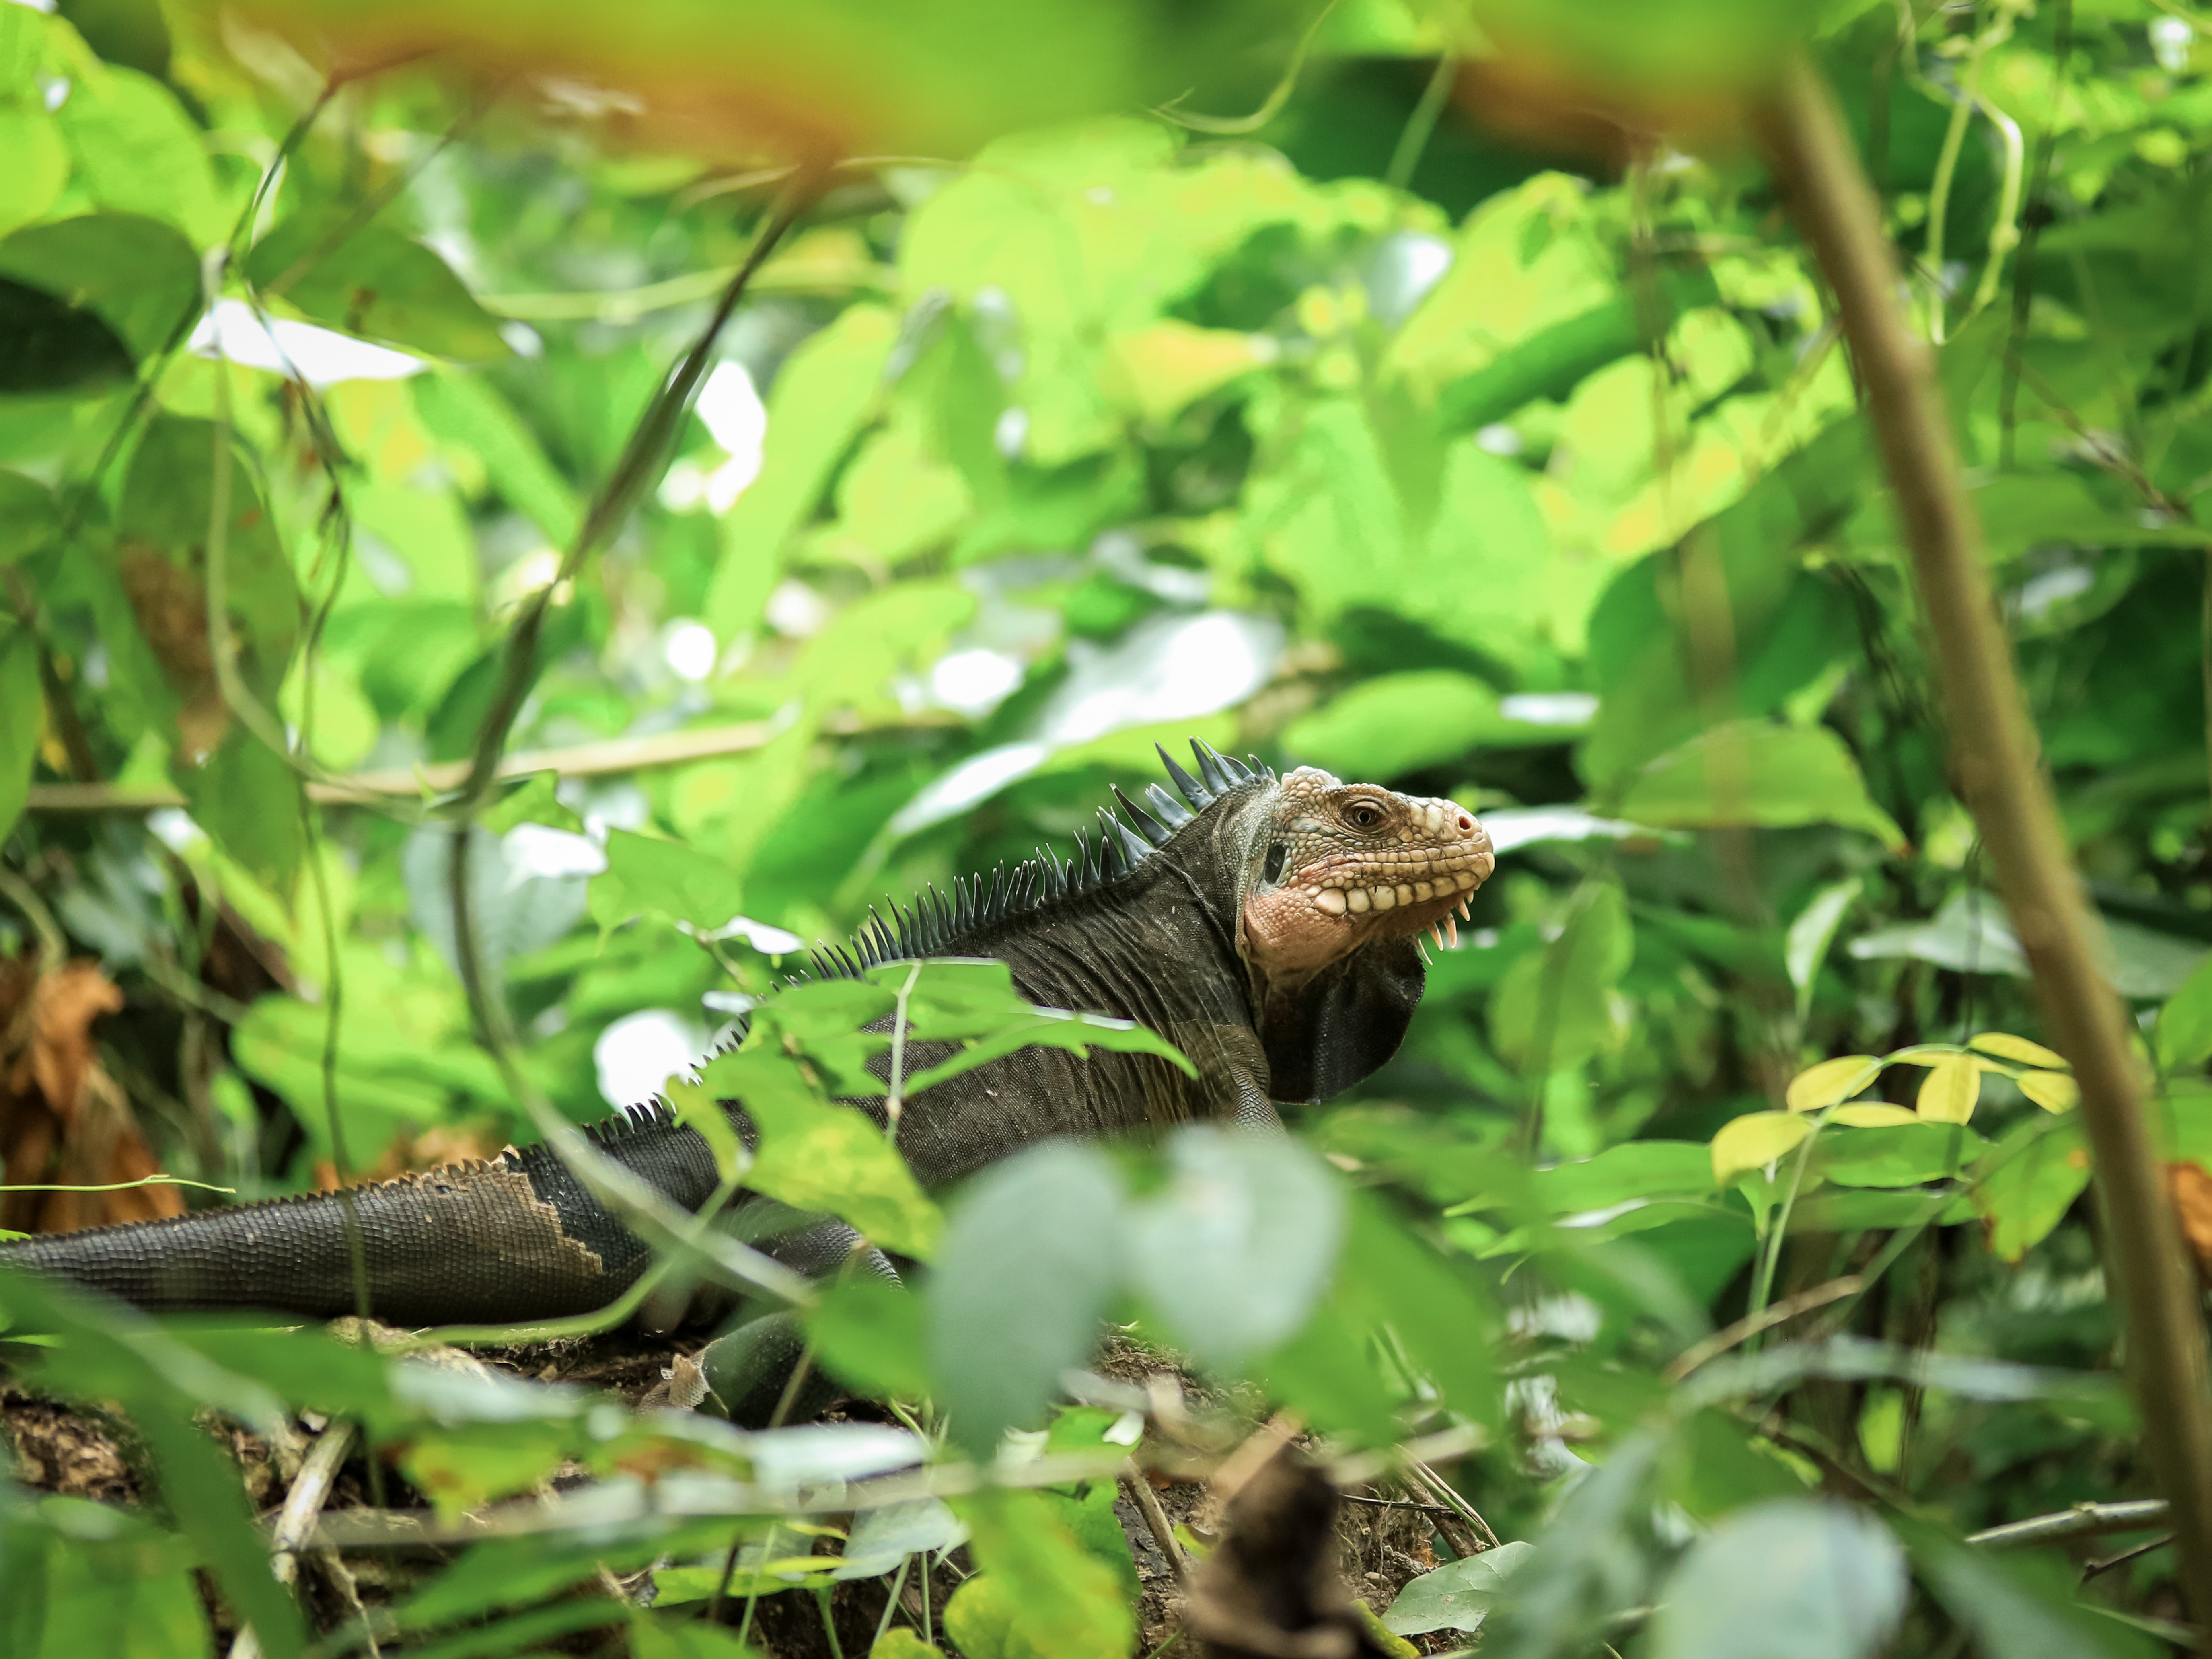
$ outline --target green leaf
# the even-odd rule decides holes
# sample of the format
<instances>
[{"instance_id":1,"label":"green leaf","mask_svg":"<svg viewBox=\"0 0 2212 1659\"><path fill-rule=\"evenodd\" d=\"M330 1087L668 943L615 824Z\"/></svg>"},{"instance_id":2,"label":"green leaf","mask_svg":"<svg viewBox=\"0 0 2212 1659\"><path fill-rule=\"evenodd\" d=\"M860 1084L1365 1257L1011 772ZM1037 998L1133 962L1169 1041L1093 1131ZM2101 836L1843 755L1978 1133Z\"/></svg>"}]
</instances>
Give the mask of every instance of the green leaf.
<instances>
[{"instance_id":1,"label":"green leaf","mask_svg":"<svg viewBox=\"0 0 2212 1659\"><path fill-rule=\"evenodd\" d=\"M1573 1069L1612 1042L1616 1034L1609 993L1626 970L1634 953L1633 935L1620 889L1608 883L1595 883L1576 896L1562 933L1540 952L1528 952L1511 967L1490 1005L1491 1026L1500 1051L1526 1074L1534 1076Z\"/></svg>"},{"instance_id":2,"label":"green leaf","mask_svg":"<svg viewBox=\"0 0 2212 1659\"><path fill-rule=\"evenodd\" d=\"M305 1640L297 1607L270 1573L265 1547L256 1532L232 1462L217 1449L193 1419L200 1410L222 1411L273 1434L283 1418L283 1407L268 1389L213 1364L168 1337L142 1315L107 1298L92 1299L21 1272L0 1272L0 1313L18 1327L61 1334L61 1345L38 1350L31 1371L41 1386L78 1397L120 1402L152 1455L163 1498L184 1531L191 1537L228 1602L255 1626L263 1650L275 1659L295 1659Z\"/></svg>"},{"instance_id":3,"label":"green leaf","mask_svg":"<svg viewBox=\"0 0 2212 1659\"><path fill-rule=\"evenodd\" d=\"M967 1540L968 1529L944 1503L931 1497L908 1502L885 1505L863 1511L856 1517L834 1578L842 1581L882 1576L894 1571L909 1554L949 1550Z\"/></svg>"},{"instance_id":4,"label":"green leaf","mask_svg":"<svg viewBox=\"0 0 2212 1659\"><path fill-rule=\"evenodd\" d=\"M1647 1641L1653 1659L1867 1659L1885 1650L1901 1622L1910 1589L1905 1555L1893 1534L1875 1516L1832 1501L1782 1498L1737 1512L1692 1546L1662 1587Z\"/></svg>"},{"instance_id":5,"label":"green leaf","mask_svg":"<svg viewBox=\"0 0 2212 1659\"><path fill-rule=\"evenodd\" d=\"M1663 827L1705 827L1735 824L1781 829L1823 823L1865 830L1894 849L1904 848L1903 833L1868 793L1856 764L1838 738L1824 728L1785 726L1762 720L1747 720L1711 729L1650 763L1629 782L1618 804L1619 814L1633 821Z\"/></svg>"},{"instance_id":6,"label":"green leaf","mask_svg":"<svg viewBox=\"0 0 2212 1659\"><path fill-rule=\"evenodd\" d=\"M928 1397L931 1389L922 1302L909 1291L872 1277L857 1275L825 1285L815 1307L801 1312L807 1333L826 1371L851 1386L878 1398L919 1401Z\"/></svg>"},{"instance_id":7,"label":"green leaf","mask_svg":"<svg viewBox=\"0 0 2212 1659\"><path fill-rule=\"evenodd\" d=\"M945 1606L945 1630L968 1659L1033 1653L1045 1659L1124 1659L1137 1635L1134 1610L1122 1595L1111 1566L1083 1547L1042 1493L988 1487L954 1504L971 1531L970 1547L981 1571ZM962 1607L979 1582L996 1583L997 1592Z\"/></svg>"},{"instance_id":8,"label":"green leaf","mask_svg":"<svg viewBox=\"0 0 2212 1659\"><path fill-rule=\"evenodd\" d=\"M110 65L103 73L79 79L55 116L70 152L76 181L101 208L149 216L178 226L198 248L221 242L229 229L200 131L193 125L174 94L154 77L132 69Z\"/></svg>"},{"instance_id":9,"label":"green leaf","mask_svg":"<svg viewBox=\"0 0 2212 1659\"><path fill-rule=\"evenodd\" d=\"M92 313L74 310L49 293L0 276L0 393L17 395L55 394L97 395L128 380L132 366L129 351L104 321Z\"/></svg>"},{"instance_id":10,"label":"green leaf","mask_svg":"<svg viewBox=\"0 0 2212 1659\"><path fill-rule=\"evenodd\" d=\"M1371 1445L1390 1444L1401 1432L1395 1410L1398 1403L1371 1361L1369 1331L1364 1320L1349 1314L1333 1295L1324 1300L1302 1331L1273 1353L1245 1369L1250 1379L1265 1389L1267 1397L1299 1409L1319 1431Z\"/></svg>"},{"instance_id":11,"label":"green leaf","mask_svg":"<svg viewBox=\"0 0 2212 1659\"><path fill-rule=\"evenodd\" d=\"M924 1299L935 1397L949 1415L956 1441L979 1460L991 1457L1004 1430L1036 1422L1066 1369L1084 1363L1098 1340L1098 1322L1118 1282L1124 1195L1119 1172L1103 1152L1092 1146L1054 1140L1030 1147L991 1166L970 1183L951 1215Z\"/></svg>"},{"instance_id":12,"label":"green leaf","mask_svg":"<svg viewBox=\"0 0 2212 1659\"><path fill-rule=\"evenodd\" d=\"M798 1209L839 1216L886 1249L926 1260L937 1255L942 1218L889 1140L858 1108L826 1103L815 1094L787 1057L757 1045L710 1061L702 1082L716 1097L737 1098L759 1129L760 1138L746 1185Z\"/></svg>"},{"instance_id":13,"label":"green leaf","mask_svg":"<svg viewBox=\"0 0 2212 1659\"><path fill-rule=\"evenodd\" d=\"M722 522L720 551L702 616L725 644L755 624L759 605L775 585L784 544L815 511L839 463L878 398L898 326L890 313L878 306L853 306L799 349L781 368L768 401L769 422L759 476Z\"/></svg>"},{"instance_id":14,"label":"green leaf","mask_svg":"<svg viewBox=\"0 0 2212 1659\"><path fill-rule=\"evenodd\" d=\"M1951 1122L1912 1121L1909 1120L1894 1127L1865 1127L1838 1133L1833 1121L1812 1153L1808 1172L1845 1186L1865 1188L1905 1188L1958 1175L1986 1152L1989 1144L1980 1135Z\"/></svg>"},{"instance_id":15,"label":"green leaf","mask_svg":"<svg viewBox=\"0 0 2212 1659\"><path fill-rule=\"evenodd\" d=\"M41 290L105 322L137 361L153 356L188 324L198 311L202 296L198 260L192 246L170 225L135 213L107 212L83 215L19 230L0 240L0 275Z\"/></svg>"},{"instance_id":16,"label":"green leaf","mask_svg":"<svg viewBox=\"0 0 2212 1659\"><path fill-rule=\"evenodd\" d=\"M2207 959L2172 995L2159 1013L2152 1044L2161 1072L2170 1073L2201 1066L2212 1054L2212 959Z\"/></svg>"},{"instance_id":17,"label":"green leaf","mask_svg":"<svg viewBox=\"0 0 2212 1659\"><path fill-rule=\"evenodd\" d=\"M1612 1146L1591 1158L1564 1163L1534 1172L1530 1178L1532 1191L1548 1213L1564 1215L1610 1208L1636 1200L1665 1196L1705 1196L1710 1183L1711 1160L1706 1146L1693 1142L1638 1140Z\"/></svg>"},{"instance_id":18,"label":"green leaf","mask_svg":"<svg viewBox=\"0 0 2212 1659\"><path fill-rule=\"evenodd\" d=\"M1808 1116L1792 1112L1764 1111L1747 1114L1729 1121L1714 1136L1710 1151L1714 1186L1726 1188L1741 1176L1763 1169L1792 1151L1813 1132L1813 1121Z\"/></svg>"},{"instance_id":19,"label":"green leaf","mask_svg":"<svg viewBox=\"0 0 2212 1659\"><path fill-rule=\"evenodd\" d=\"M163 1532L129 1512L70 1497L47 1496L0 1520L8 1534L9 1593L0 1610L0 1650L33 1659L96 1654L118 1659L197 1659L212 1652L213 1638L192 1571L195 1552L187 1540Z\"/></svg>"},{"instance_id":20,"label":"green leaf","mask_svg":"<svg viewBox=\"0 0 2212 1659\"><path fill-rule=\"evenodd\" d=\"M383 227L360 224L352 209L303 210L283 220L255 245L245 260L245 275L268 299L286 301L313 319L343 331L463 362L485 361L510 355L495 318L483 309L444 261L425 245Z\"/></svg>"},{"instance_id":21,"label":"green leaf","mask_svg":"<svg viewBox=\"0 0 2212 1659\"><path fill-rule=\"evenodd\" d=\"M1319 710L1298 719L1283 735L1288 755L1344 777L1382 781L1462 758L1490 732L1504 726L1494 690L1479 679L1448 670L1430 670L1364 679Z\"/></svg>"},{"instance_id":22,"label":"green leaf","mask_svg":"<svg viewBox=\"0 0 2212 1659\"><path fill-rule=\"evenodd\" d=\"M1974 1051L2033 1067L2058 1071L2068 1069L2068 1060L2056 1052L2039 1043L2005 1032L1990 1031L1978 1034L1970 1039L1967 1046Z\"/></svg>"},{"instance_id":23,"label":"green leaf","mask_svg":"<svg viewBox=\"0 0 2212 1659\"><path fill-rule=\"evenodd\" d=\"M2029 1249L2050 1234L2087 1185L2091 1171L2090 1158L2080 1119L2033 1120L2015 1125L1996 1146L1996 1155L2020 1149L1972 1189L1972 1206L1987 1224L1989 1249L2004 1262L2016 1265Z\"/></svg>"},{"instance_id":24,"label":"green leaf","mask_svg":"<svg viewBox=\"0 0 2212 1659\"><path fill-rule=\"evenodd\" d=\"M1976 1650L2011 1659L2145 1659L2161 1649L2146 1638L2077 1601L2073 1589L2074 1572L2055 1561L2007 1557L1968 1548L1923 1523L1903 1518L1898 1523L1920 1576L1952 1617L1972 1636Z\"/></svg>"},{"instance_id":25,"label":"green leaf","mask_svg":"<svg viewBox=\"0 0 2212 1659\"><path fill-rule=\"evenodd\" d=\"M690 1617L672 1619L633 1613L629 1627L629 1645L633 1659L759 1659L758 1650L732 1632Z\"/></svg>"},{"instance_id":26,"label":"green leaf","mask_svg":"<svg viewBox=\"0 0 2212 1659\"><path fill-rule=\"evenodd\" d=\"M1523 1540L1513 1540L1474 1556L1462 1558L1408 1581L1381 1618L1386 1629L1406 1637L1448 1629L1471 1634L1480 1630L1490 1612L1510 1596L1510 1577L1534 1553L1535 1546Z\"/></svg>"},{"instance_id":27,"label":"green leaf","mask_svg":"<svg viewBox=\"0 0 2212 1659\"><path fill-rule=\"evenodd\" d=\"M1503 352L1480 369L1446 386L1438 397L1437 419L1445 431L1470 431L1501 421L1540 397L1562 403L1583 380L1610 363L1645 349L1648 341L1663 336L1679 313L1713 304L1720 297L1709 270L1702 265L1686 270L1663 270L1654 292L1623 295L1541 331Z\"/></svg>"},{"instance_id":28,"label":"green leaf","mask_svg":"<svg viewBox=\"0 0 2212 1659\"><path fill-rule=\"evenodd\" d=\"M592 908L604 920L619 912L625 915L653 910L711 933L725 926L738 914L743 903L742 886L735 874L717 860L687 846L617 829L610 830L606 847L608 870L592 879ZM611 890L601 899L602 885Z\"/></svg>"},{"instance_id":29,"label":"green leaf","mask_svg":"<svg viewBox=\"0 0 2212 1659\"><path fill-rule=\"evenodd\" d=\"M935 1645L925 1643L918 1633L902 1626L895 1625L884 1631L870 1650L869 1659L945 1659L942 1650Z\"/></svg>"},{"instance_id":30,"label":"green leaf","mask_svg":"<svg viewBox=\"0 0 2212 1659\"><path fill-rule=\"evenodd\" d=\"M1798 1113L1816 1111L1851 1098L1875 1079L1884 1063L1872 1055L1849 1054L1819 1062L1796 1075L1788 1085L1785 1099L1789 1111Z\"/></svg>"},{"instance_id":31,"label":"green leaf","mask_svg":"<svg viewBox=\"0 0 2212 1659\"><path fill-rule=\"evenodd\" d=\"M1791 984L1796 989L1798 1016L1802 1023L1809 1012L1815 979L1846 911L1859 896L1864 884L1862 878L1854 877L1821 889L1790 923L1786 935L1785 963Z\"/></svg>"},{"instance_id":32,"label":"green leaf","mask_svg":"<svg viewBox=\"0 0 2212 1659\"><path fill-rule=\"evenodd\" d=\"M43 714L43 698L38 671L38 643L29 630L10 622L0 619L0 840L4 840L24 808L35 764Z\"/></svg>"},{"instance_id":33,"label":"green leaf","mask_svg":"<svg viewBox=\"0 0 2212 1659\"><path fill-rule=\"evenodd\" d=\"M417 375L413 380L413 399L424 423L442 444L481 465L489 487L537 525L555 547L566 548L574 542L582 518L573 486L553 467L536 434L481 374L451 370Z\"/></svg>"},{"instance_id":34,"label":"green leaf","mask_svg":"<svg viewBox=\"0 0 2212 1659\"><path fill-rule=\"evenodd\" d=\"M58 123L47 111L33 106L12 107L0 106L0 155L9 156L9 166L0 179L0 235L42 217L59 197L68 179L70 160Z\"/></svg>"},{"instance_id":35,"label":"green leaf","mask_svg":"<svg viewBox=\"0 0 2212 1659\"><path fill-rule=\"evenodd\" d=\"M1914 1109L1923 1119L1933 1122L1963 1124L1970 1120L1979 1096L1981 1072L1971 1056L1960 1054L1941 1057L1931 1066L1917 1094Z\"/></svg>"},{"instance_id":36,"label":"green leaf","mask_svg":"<svg viewBox=\"0 0 2212 1659\"><path fill-rule=\"evenodd\" d=\"M1371 1327L1388 1327L1416 1369L1425 1374L1452 1409L1475 1421L1497 1421L1498 1380L1492 1348L1502 1319L1483 1287L1408 1230L1376 1195L1354 1192L1349 1195L1347 1231L1333 1288L1334 1300L1348 1316Z\"/></svg>"},{"instance_id":37,"label":"green leaf","mask_svg":"<svg viewBox=\"0 0 2212 1659\"><path fill-rule=\"evenodd\" d=\"M1126 1249L1133 1286L1161 1316L1179 1345L1205 1364L1228 1369L1285 1340L1304 1324L1334 1266L1345 1225L1343 1198L1333 1174L1310 1151L1286 1139L1256 1137L1196 1125L1177 1131L1166 1150L1168 1184L1131 1206L1125 1221Z\"/></svg>"}]
</instances>

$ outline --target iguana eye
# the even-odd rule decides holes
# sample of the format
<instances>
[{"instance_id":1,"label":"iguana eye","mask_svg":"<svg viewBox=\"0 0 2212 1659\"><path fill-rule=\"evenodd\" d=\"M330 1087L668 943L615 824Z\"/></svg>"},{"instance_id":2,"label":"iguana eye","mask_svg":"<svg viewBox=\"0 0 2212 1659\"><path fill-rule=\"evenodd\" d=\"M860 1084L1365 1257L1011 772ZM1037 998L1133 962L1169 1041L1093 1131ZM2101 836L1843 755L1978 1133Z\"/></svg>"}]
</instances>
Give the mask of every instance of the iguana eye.
<instances>
[{"instance_id":1,"label":"iguana eye","mask_svg":"<svg viewBox=\"0 0 2212 1659\"><path fill-rule=\"evenodd\" d=\"M1366 830L1380 826L1386 816L1379 806L1367 801L1355 801L1343 809L1342 816L1346 824L1356 830Z\"/></svg>"}]
</instances>

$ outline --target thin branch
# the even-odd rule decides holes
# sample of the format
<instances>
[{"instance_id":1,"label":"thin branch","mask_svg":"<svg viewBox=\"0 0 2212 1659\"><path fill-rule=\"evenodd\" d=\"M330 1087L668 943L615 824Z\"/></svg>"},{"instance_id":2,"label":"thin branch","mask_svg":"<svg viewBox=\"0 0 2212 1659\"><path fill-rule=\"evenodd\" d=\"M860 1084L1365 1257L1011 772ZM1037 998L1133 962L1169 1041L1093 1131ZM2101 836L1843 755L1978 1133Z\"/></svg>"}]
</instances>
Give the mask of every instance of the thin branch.
<instances>
[{"instance_id":1,"label":"thin branch","mask_svg":"<svg viewBox=\"0 0 2212 1659\"><path fill-rule=\"evenodd\" d=\"M773 720L708 726L550 749L516 751L501 759L494 776L501 781L551 770L567 777L623 774L757 750L785 729ZM467 780L471 763L460 761L347 774L308 784L309 797L320 805L367 805L380 797L418 799L452 792ZM127 787L107 784L47 784L31 786L25 810L34 812L143 812L188 805L181 792L166 786ZM822 721L823 731L845 736L938 725L937 721L903 719L891 725L876 726L846 714Z\"/></svg>"},{"instance_id":2,"label":"thin branch","mask_svg":"<svg viewBox=\"0 0 2212 1659\"><path fill-rule=\"evenodd\" d=\"M714 346L752 277L813 199L820 175L811 169L794 176L765 219L710 319L638 422L614 470L597 494L553 578L526 600L514 625L492 701L480 727L468 770L461 784L465 808L481 799L496 775L510 730L536 674L538 643L553 596L619 530L636 502L659 476L668 443L690 406L693 394L705 374Z\"/></svg>"},{"instance_id":3,"label":"thin branch","mask_svg":"<svg viewBox=\"0 0 2212 1659\"><path fill-rule=\"evenodd\" d=\"M1966 1536L1967 1544L1995 1548L2022 1547L2162 1526L2170 1519L2170 1505L2162 1498L2112 1502L2083 1502L2063 1510L1986 1529Z\"/></svg>"},{"instance_id":4,"label":"thin branch","mask_svg":"<svg viewBox=\"0 0 2212 1659\"><path fill-rule=\"evenodd\" d=\"M1132 1462L1119 1475L1120 1483L1138 1509L1179 1587L1188 1585L1190 1570L1179 1541L1174 1535L1173 1524L1146 1475Z\"/></svg>"},{"instance_id":5,"label":"thin branch","mask_svg":"<svg viewBox=\"0 0 2212 1659\"><path fill-rule=\"evenodd\" d=\"M1764 1307L1686 1349L1662 1373L1669 1382L1678 1382L1712 1358L1753 1335L1844 1297L1857 1294L1865 1282L1856 1274L1840 1277Z\"/></svg>"},{"instance_id":6,"label":"thin branch","mask_svg":"<svg viewBox=\"0 0 2212 1659\"><path fill-rule=\"evenodd\" d=\"M1861 376L1869 421L1881 443L1933 642L1948 716L1953 769L1988 850L2031 965L2045 1019L2081 1085L2081 1111L2094 1152L2108 1273L2124 1316L2129 1368L2143 1428L2147 1469L2168 1490L2181 1548L2180 1583L2194 1608L2212 1612L2212 1419L2208 1419L2203 1328L2130 1064L2126 1020L2091 951L2084 902L1991 590L1979 526L1969 508L1929 354L1908 332L1897 307L1897 270L1874 198L1829 90L1801 56L1755 115L1773 167L1834 290Z\"/></svg>"}]
</instances>

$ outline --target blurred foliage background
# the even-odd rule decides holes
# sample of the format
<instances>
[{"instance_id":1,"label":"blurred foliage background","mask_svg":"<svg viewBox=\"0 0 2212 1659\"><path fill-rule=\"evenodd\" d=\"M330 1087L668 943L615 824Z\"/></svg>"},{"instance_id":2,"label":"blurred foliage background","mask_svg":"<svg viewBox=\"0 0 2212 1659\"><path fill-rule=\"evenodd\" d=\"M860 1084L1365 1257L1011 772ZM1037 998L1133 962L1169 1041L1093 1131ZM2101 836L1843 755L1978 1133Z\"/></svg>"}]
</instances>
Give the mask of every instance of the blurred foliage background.
<instances>
[{"instance_id":1,"label":"blurred foliage background","mask_svg":"<svg viewBox=\"0 0 2212 1659\"><path fill-rule=\"evenodd\" d=\"M2212 895L2206 755L2212 372L2210 21L2177 0L1564 9L963 6L889 25L647 6L519 23L501 7L240 9L71 0L0 14L0 817L6 842L0 1141L9 1185L129 1182L157 1169L257 1197L490 1152L530 1128L472 1030L454 965L439 805L476 750L517 613L544 599L543 647L477 838L478 929L542 1089L578 1121L647 1094L867 906L1058 845L1185 737L1465 803L1502 854L1392 1065L1294 1126L1458 1284L1481 1285L1502 1395L1448 1404L1492 1431L1459 1479L1503 1537L1531 1537L1571 1488L1575 1536L1517 1629L1532 1650L1576 1651L1685 1541L1642 1516L1654 1490L1699 1523L1817 1486L1955 1532L2147 1489L2117 1395L1986 1380L2111 1371L2115 1340L2063 1065L1977 1034L2034 1032L2024 963L1953 788L1906 568L1826 296L1729 112L1728 87L1797 30L1838 89L1904 256L1914 325L1933 340L2048 762L2142 1044L2191 1238L2212 1255ZM1841 1321L1861 1337L1997 1368L1934 1382L1904 1360L1759 1385L1649 1437L1664 1364L1698 1333L1852 1272ZM562 559L799 157L824 169L603 551ZM683 842L726 872L722 889L654 907L605 870L611 831ZM0 1224L26 1231L176 1211L180 1189L6 1194ZM1247 1368L1327 1424L1376 1420L1310 1345ZM2171 1630L2171 1553L2152 1552L2089 1581L2089 1601ZM1956 1597L1911 1613L1911 1652L1976 1626L1973 1571L1937 1539L1914 1562ZM1595 51L1626 90L1613 111L1560 93L1556 66ZM1816 1100L1790 1079L1831 1055L1910 1055ZM1873 1091L1813 1152L1804 1112ZM1662 1620L1645 1652L1722 1652ZM2101 1620L2068 1638L2124 1650L2128 1628ZM324 1109L331 1022L343 1150Z\"/></svg>"}]
</instances>

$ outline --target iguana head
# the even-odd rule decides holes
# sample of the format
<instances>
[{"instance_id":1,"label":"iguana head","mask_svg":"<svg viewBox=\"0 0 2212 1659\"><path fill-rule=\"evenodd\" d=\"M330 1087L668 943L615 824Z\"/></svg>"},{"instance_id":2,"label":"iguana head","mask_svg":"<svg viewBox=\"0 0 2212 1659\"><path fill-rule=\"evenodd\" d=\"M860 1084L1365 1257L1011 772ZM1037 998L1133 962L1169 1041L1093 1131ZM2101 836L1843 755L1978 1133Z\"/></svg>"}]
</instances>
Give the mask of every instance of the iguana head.
<instances>
[{"instance_id":1,"label":"iguana head","mask_svg":"<svg viewBox=\"0 0 2212 1659\"><path fill-rule=\"evenodd\" d=\"M1326 1098L1372 1073L1395 1052L1418 1002L1425 976L1417 937L1455 926L1468 896L1492 872L1494 861L1488 836L1473 815L1453 800L1405 795L1370 784L1347 784L1315 768L1300 768L1255 791L1242 817L1247 854L1238 893L1237 940L1249 975L1255 1020L1269 1060L1271 1095L1286 1100Z\"/></svg>"}]
</instances>

